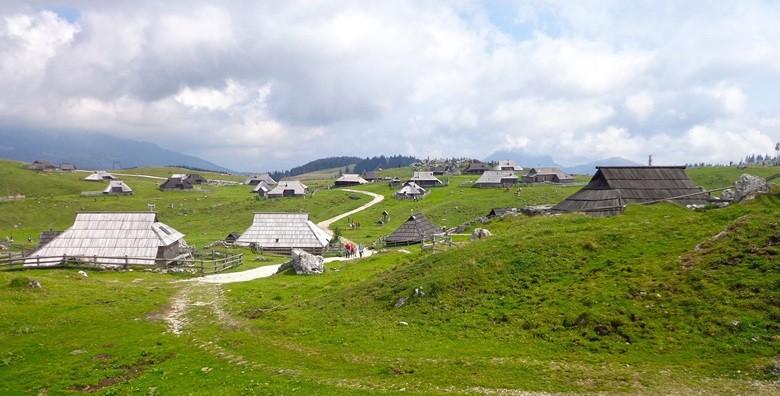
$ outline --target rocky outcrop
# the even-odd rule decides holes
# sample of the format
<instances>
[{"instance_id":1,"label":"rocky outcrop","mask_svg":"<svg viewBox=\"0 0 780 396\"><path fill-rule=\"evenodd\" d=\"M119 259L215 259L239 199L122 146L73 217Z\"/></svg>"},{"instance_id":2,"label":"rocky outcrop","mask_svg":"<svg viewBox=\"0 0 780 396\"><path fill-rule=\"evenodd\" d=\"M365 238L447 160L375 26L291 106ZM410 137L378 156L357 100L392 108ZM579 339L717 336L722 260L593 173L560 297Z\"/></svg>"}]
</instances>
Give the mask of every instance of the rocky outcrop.
<instances>
[{"instance_id":1,"label":"rocky outcrop","mask_svg":"<svg viewBox=\"0 0 780 396\"><path fill-rule=\"evenodd\" d=\"M279 268L278 273L284 272L291 268L299 275L313 275L322 274L324 270L324 257L314 255L299 249L292 249L291 261L283 265Z\"/></svg>"},{"instance_id":2,"label":"rocky outcrop","mask_svg":"<svg viewBox=\"0 0 780 396\"><path fill-rule=\"evenodd\" d=\"M471 240L475 240L487 238L491 236L492 236L492 234L489 230L481 228L476 228L473 232L472 231Z\"/></svg>"},{"instance_id":3,"label":"rocky outcrop","mask_svg":"<svg viewBox=\"0 0 780 396\"><path fill-rule=\"evenodd\" d=\"M760 177L747 174L742 174L735 183L735 192L734 201L740 201L752 199L757 193L766 192L768 191L768 185L766 180Z\"/></svg>"}]
</instances>

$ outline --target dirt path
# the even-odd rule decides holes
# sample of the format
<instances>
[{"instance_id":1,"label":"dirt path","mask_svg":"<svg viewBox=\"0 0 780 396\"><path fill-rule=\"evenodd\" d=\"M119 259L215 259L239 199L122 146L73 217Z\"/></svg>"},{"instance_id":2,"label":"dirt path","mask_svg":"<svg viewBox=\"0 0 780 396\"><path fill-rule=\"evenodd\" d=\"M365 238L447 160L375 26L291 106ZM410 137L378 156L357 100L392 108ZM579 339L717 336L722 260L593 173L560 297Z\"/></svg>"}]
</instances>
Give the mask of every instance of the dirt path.
<instances>
[{"instance_id":1,"label":"dirt path","mask_svg":"<svg viewBox=\"0 0 780 396\"><path fill-rule=\"evenodd\" d=\"M317 224L321 228L331 234L332 234L332 230L330 230L330 225L342 219L362 211L371 207L383 201L385 197L382 195L370 192L350 189L341 189L344 191L362 194L367 195L373 197L372 201L353 210L344 213L329 219L323 221Z\"/></svg>"}]
</instances>

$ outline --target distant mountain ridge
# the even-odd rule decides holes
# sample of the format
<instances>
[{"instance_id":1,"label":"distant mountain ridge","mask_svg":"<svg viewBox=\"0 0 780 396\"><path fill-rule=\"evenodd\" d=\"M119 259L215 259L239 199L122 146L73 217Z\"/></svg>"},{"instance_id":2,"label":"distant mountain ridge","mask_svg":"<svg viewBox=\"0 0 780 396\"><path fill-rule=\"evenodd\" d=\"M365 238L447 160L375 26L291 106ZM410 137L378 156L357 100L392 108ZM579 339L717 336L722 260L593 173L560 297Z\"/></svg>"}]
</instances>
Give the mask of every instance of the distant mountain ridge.
<instances>
[{"instance_id":1,"label":"distant mountain ridge","mask_svg":"<svg viewBox=\"0 0 780 396\"><path fill-rule=\"evenodd\" d=\"M105 169L179 165L194 169L200 169L226 173L231 170L200 158L163 148L155 144L96 133L69 132L65 133L44 132L26 129L0 127L0 157L27 162L38 160L45 160L55 164L71 163L80 169Z\"/></svg>"},{"instance_id":2,"label":"distant mountain ridge","mask_svg":"<svg viewBox=\"0 0 780 396\"><path fill-rule=\"evenodd\" d=\"M562 166L556 163L554 159L548 155L537 155L529 153L524 150L509 150L500 150L493 153L486 158L487 161L512 160L518 164L526 168L537 167L559 167L565 172L575 174L593 174L596 170L596 166L636 166L641 164L621 157L612 157L572 166Z\"/></svg>"}]
</instances>

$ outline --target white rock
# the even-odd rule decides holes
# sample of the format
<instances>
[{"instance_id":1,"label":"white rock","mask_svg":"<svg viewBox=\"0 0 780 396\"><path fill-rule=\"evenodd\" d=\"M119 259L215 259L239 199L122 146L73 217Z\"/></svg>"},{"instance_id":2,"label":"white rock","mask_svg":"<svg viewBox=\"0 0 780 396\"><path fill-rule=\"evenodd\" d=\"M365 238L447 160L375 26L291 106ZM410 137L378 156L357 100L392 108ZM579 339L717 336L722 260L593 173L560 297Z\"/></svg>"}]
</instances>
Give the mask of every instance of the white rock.
<instances>
[{"instance_id":1,"label":"white rock","mask_svg":"<svg viewBox=\"0 0 780 396\"><path fill-rule=\"evenodd\" d=\"M292 266L296 273L296 274L301 275L322 274L324 270L324 257L314 255L299 249L292 249Z\"/></svg>"},{"instance_id":2,"label":"white rock","mask_svg":"<svg viewBox=\"0 0 780 396\"><path fill-rule=\"evenodd\" d=\"M407 322L403 321L399 321L398 324L400 326L408 326L409 324Z\"/></svg>"},{"instance_id":3,"label":"white rock","mask_svg":"<svg viewBox=\"0 0 780 396\"><path fill-rule=\"evenodd\" d=\"M81 270L79 271L78 272L78 273L81 277L86 278L88 277L88 275L85 271Z\"/></svg>"}]
</instances>

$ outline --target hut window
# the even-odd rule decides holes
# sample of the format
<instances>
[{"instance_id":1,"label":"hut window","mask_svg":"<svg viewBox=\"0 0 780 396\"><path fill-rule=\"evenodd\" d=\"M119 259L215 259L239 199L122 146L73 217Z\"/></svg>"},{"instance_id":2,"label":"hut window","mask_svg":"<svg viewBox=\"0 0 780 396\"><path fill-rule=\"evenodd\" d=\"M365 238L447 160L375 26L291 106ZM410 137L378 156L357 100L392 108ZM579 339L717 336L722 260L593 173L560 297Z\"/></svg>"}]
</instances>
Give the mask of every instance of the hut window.
<instances>
[{"instance_id":1,"label":"hut window","mask_svg":"<svg viewBox=\"0 0 780 396\"><path fill-rule=\"evenodd\" d=\"M279 242L279 238L276 238L275 241L277 244Z\"/></svg>"},{"instance_id":2,"label":"hut window","mask_svg":"<svg viewBox=\"0 0 780 396\"><path fill-rule=\"evenodd\" d=\"M159 227L161 231L162 231L167 235L171 235L171 232L164 227L162 226Z\"/></svg>"}]
</instances>

